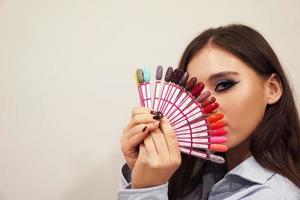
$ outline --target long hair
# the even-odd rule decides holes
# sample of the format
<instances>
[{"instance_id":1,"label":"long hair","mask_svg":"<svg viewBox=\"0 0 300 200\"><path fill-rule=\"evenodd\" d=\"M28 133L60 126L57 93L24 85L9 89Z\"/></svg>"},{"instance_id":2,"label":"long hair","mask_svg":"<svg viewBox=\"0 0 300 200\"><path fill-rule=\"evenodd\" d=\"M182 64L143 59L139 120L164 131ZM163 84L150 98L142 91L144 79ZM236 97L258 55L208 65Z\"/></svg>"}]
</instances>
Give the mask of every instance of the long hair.
<instances>
[{"instance_id":1,"label":"long hair","mask_svg":"<svg viewBox=\"0 0 300 200\"><path fill-rule=\"evenodd\" d=\"M276 55L268 43L261 34L248 26L237 24L227 25L216 28L211 28L203 32L198 36L188 45L183 54L179 63L179 68L186 71L190 61L196 53L207 45L210 44L223 49L231 53L250 66L260 77L269 77L273 73L277 74L280 80L282 87L282 95L278 102L267 106L266 111L262 120L250 137L251 141L250 146L250 151L258 163L263 167L273 171L286 177L300 188L300 132L299 117L290 85L282 67ZM190 192L195 188L202 174L205 161L183 155L182 164L174 174L169 181L169 199L177 199ZM196 166L198 174L192 174Z\"/></svg>"}]
</instances>

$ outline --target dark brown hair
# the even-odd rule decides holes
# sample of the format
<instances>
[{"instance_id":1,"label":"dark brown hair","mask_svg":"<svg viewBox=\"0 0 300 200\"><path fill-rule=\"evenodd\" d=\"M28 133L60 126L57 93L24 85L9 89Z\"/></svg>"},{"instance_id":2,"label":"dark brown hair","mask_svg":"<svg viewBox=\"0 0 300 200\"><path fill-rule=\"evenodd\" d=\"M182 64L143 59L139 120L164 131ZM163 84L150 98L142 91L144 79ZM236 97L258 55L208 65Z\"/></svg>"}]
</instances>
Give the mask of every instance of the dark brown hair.
<instances>
[{"instance_id":1,"label":"dark brown hair","mask_svg":"<svg viewBox=\"0 0 300 200\"><path fill-rule=\"evenodd\" d=\"M203 32L198 36L188 45L183 54L178 67L186 71L188 64L195 54L209 44L224 49L237 57L250 66L259 75L263 77L268 77L273 73L277 74L281 82L282 88L282 95L278 102L272 105L268 105L265 113L263 119L251 136L250 151L258 163L265 168L269 169L286 177L300 188L300 129L298 113L290 86L283 69L276 55L266 40L256 31L248 26L236 24L215 28L211 28ZM202 175L203 167L206 161L182 155L182 164L174 174L169 181L169 199L177 199L193 190L197 185ZM196 167L198 174L192 174Z\"/></svg>"}]
</instances>

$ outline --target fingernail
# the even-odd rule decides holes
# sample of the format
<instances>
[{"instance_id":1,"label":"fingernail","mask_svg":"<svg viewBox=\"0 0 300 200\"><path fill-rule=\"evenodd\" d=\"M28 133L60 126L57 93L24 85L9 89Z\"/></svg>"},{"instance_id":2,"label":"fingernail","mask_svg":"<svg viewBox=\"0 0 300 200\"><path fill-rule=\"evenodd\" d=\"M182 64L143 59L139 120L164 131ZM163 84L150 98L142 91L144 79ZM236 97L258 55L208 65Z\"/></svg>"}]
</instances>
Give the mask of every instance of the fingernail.
<instances>
[{"instance_id":1,"label":"fingernail","mask_svg":"<svg viewBox=\"0 0 300 200\"><path fill-rule=\"evenodd\" d=\"M145 126L142 131L143 133L147 128L147 126Z\"/></svg>"},{"instance_id":2,"label":"fingernail","mask_svg":"<svg viewBox=\"0 0 300 200\"><path fill-rule=\"evenodd\" d=\"M153 115L159 116L163 116L163 113L159 111L155 112L157 111L151 111L150 113Z\"/></svg>"},{"instance_id":3,"label":"fingernail","mask_svg":"<svg viewBox=\"0 0 300 200\"><path fill-rule=\"evenodd\" d=\"M153 119L158 120L162 119L163 116L159 115L155 115L154 117L153 115Z\"/></svg>"},{"instance_id":4,"label":"fingernail","mask_svg":"<svg viewBox=\"0 0 300 200\"><path fill-rule=\"evenodd\" d=\"M159 114L155 111L154 111L149 112L153 115L157 115Z\"/></svg>"}]
</instances>

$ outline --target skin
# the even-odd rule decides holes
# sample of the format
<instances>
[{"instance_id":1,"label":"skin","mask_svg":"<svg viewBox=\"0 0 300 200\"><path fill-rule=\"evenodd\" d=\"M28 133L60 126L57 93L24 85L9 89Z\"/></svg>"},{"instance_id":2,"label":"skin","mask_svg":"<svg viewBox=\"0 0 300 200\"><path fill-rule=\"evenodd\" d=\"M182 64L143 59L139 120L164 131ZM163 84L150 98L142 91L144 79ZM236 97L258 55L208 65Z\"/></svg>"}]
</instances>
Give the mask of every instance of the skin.
<instances>
[{"instance_id":1,"label":"skin","mask_svg":"<svg viewBox=\"0 0 300 200\"><path fill-rule=\"evenodd\" d=\"M205 84L206 90L210 90L212 94L220 105L218 111L225 115L226 127L228 140L225 145L229 148L227 154L227 160L229 171L251 155L249 148L249 137L261 121L263 117L267 106L275 103L280 99L282 92L280 81L276 74L273 74L269 77L263 77L259 75L250 67L232 54L220 48L211 45L207 45L194 56L187 66L187 70L191 77L195 77ZM132 118L128 125L124 130L121 140L121 145L124 157L128 165L132 171L132 188L143 188L155 186L166 183L172 175L181 164L181 158L177 140L174 132L167 119L163 118L158 125L153 118L148 108L138 107L133 109L132 114ZM146 125L147 131L141 132Z\"/></svg>"},{"instance_id":2,"label":"skin","mask_svg":"<svg viewBox=\"0 0 300 200\"><path fill-rule=\"evenodd\" d=\"M265 78L257 74L252 68L235 56L227 51L209 44L208 46L197 52L188 65L187 70L192 78L194 76L205 84L207 90L210 90L212 94L217 100L220 106L218 110L225 115L224 119L227 124L226 128L228 141L225 145L229 148L227 154L228 169L230 170L251 155L249 149L249 138L255 129L259 124L263 118L267 105L272 104L278 101L282 92L280 82L275 74L274 74L267 78ZM223 81L232 81L230 84Z\"/></svg>"},{"instance_id":3,"label":"skin","mask_svg":"<svg viewBox=\"0 0 300 200\"><path fill-rule=\"evenodd\" d=\"M166 183L172 175L181 164L181 156L175 133L167 119L163 118L159 121L154 119L149 109L142 107L137 107L132 110L132 117L127 127L123 130L123 134L121 138L121 146L125 160L132 172L131 177L132 181L131 188L143 188L157 186Z\"/></svg>"}]
</instances>

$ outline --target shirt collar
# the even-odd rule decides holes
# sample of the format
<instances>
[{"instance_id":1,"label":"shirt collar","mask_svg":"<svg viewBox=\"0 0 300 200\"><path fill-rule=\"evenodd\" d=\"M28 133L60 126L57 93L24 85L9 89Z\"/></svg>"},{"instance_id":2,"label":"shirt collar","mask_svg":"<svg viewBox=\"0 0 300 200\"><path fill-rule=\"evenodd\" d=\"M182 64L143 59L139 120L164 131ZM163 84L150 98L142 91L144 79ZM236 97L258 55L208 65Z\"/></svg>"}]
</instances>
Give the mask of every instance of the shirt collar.
<instances>
[{"instance_id":1,"label":"shirt collar","mask_svg":"<svg viewBox=\"0 0 300 200\"><path fill-rule=\"evenodd\" d=\"M245 179L256 183L263 184L270 178L274 175L274 172L271 171L262 167L255 159L253 156L251 156L226 174L226 177L234 176L238 176Z\"/></svg>"}]
</instances>

